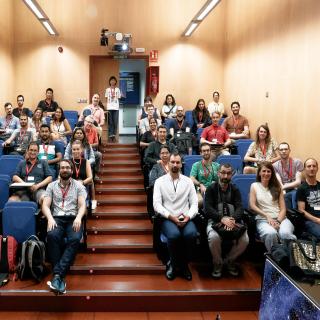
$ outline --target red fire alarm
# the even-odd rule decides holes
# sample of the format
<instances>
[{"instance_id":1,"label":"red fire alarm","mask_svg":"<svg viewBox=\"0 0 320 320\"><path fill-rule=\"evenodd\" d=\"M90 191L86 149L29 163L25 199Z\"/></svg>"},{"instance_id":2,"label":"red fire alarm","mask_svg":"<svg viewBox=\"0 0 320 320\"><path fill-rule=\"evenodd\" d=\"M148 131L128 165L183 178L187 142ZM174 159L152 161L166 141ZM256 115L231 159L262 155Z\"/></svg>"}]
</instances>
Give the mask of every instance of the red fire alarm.
<instances>
[{"instance_id":1,"label":"red fire alarm","mask_svg":"<svg viewBox=\"0 0 320 320\"><path fill-rule=\"evenodd\" d=\"M150 51L149 60L151 62L158 62L158 50L152 50Z\"/></svg>"}]
</instances>

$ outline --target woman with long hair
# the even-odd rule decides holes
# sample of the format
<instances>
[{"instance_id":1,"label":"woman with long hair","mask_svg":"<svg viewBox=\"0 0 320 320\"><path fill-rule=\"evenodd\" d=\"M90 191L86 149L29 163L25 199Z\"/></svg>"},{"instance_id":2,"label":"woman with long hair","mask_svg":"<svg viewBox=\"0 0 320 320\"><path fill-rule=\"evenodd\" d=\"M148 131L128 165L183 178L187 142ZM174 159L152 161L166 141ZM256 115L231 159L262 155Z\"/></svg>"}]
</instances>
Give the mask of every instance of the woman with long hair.
<instances>
[{"instance_id":1,"label":"woman with long hair","mask_svg":"<svg viewBox=\"0 0 320 320\"><path fill-rule=\"evenodd\" d=\"M176 104L175 99L172 94L167 94L164 101L163 106L161 110L161 115L164 122L164 119L171 118L175 118L176 116L176 111L177 107Z\"/></svg>"},{"instance_id":2,"label":"woman with long hair","mask_svg":"<svg viewBox=\"0 0 320 320\"><path fill-rule=\"evenodd\" d=\"M53 117L50 123L50 128L52 133L51 135L53 140L58 140L62 141L66 146L67 142L67 135L71 135L72 134L72 130L68 121L65 117L64 114L63 110L61 107L57 107L57 108L54 113Z\"/></svg>"},{"instance_id":3,"label":"woman with long hair","mask_svg":"<svg viewBox=\"0 0 320 320\"><path fill-rule=\"evenodd\" d=\"M192 114L194 124L192 130L193 133L196 134L198 129L200 128L204 128L212 124L211 119L208 109L206 107L204 99L199 99L197 102L196 107L193 109Z\"/></svg>"},{"instance_id":4,"label":"woman with long hair","mask_svg":"<svg viewBox=\"0 0 320 320\"><path fill-rule=\"evenodd\" d=\"M170 153L169 149L167 145L162 145L160 148L160 161L153 166L151 172L150 170L149 179L149 187L154 185L156 179L168 173L169 171L169 161Z\"/></svg>"},{"instance_id":5,"label":"woman with long hair","mask_svg":"<svg viewBox=\"0 0 320 320\"><path fill-rule=\"evenodd\" d=\"M272 163L276 162L276 161L280 160L280 156L278 150L278 145L271 137L270 131L268 125L260 125L256 132L256 136L255 141L251 143L245 156L243 161L253 163L253 166L245 166L244 170L244 174L255 174L257 171L257 166L262 162L266 161Z\"/></svg>"},{"instance_id":6,"label":"woman with long hair","mask_svg":"<svg viewBox=\"0 0 320 320\"><path fill-rule=\"evenodd\" d=\"M269 162L263 162L259 164L256 181L251 185L250 194L250 206L256 215L256 225L259 236L263 240L267 250L270 252L273 245L279 242L279 240L286 239L296 239L296 237L293 233L294 227L288 218L286 218L286 210L283 192L274 170L273 165Z\"/></svg>"},{"instance_id":7,"label":"woman with long hair","mask_svg":"<svg viewBox=\"0 0 320 320\"><path fill-rule=\"evenodd\" d=\"M34 112L30 122L29 125L30 128L34 128L36 130L37 136L38 137L41 125L44 124L46 124L46 120L44 116L43 118L43 112L41 108L36 108Z\"/></svg>"}]
</instances>

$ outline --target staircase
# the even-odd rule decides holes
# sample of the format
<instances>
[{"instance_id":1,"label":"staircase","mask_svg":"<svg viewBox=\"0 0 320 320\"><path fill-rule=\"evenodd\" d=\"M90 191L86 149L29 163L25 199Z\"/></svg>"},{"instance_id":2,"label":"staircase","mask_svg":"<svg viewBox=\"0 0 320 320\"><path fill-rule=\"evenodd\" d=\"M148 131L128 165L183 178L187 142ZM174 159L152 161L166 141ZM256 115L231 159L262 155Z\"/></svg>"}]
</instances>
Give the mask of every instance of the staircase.
<instances>
[{"instance_id":1,"label":"staircase","mask_svg":"<svg viewBox=\"0 0 320 320\"><path fill-rule=\"evenodd\" d=\"M211 280L208 265L190 265L194 280L188 281L178 277L173 281L168 281L165 276L165 268L158 259L152 247L152 225L147 214L146 201L139 155L135 144L107 144L102 148L103 156L103 165L99 174L101 181L96 187L96 197L98 205L95 211L87 221L87 251L78 254L67 278L67 295L55 297L48 289L46 282L52 278L50 274L39 284L31 280L11 282L0 290L0 304L3 311L80 311L145 311L198 311L213 310L236 311L258 311L261 285L261 278L253 265L247 262L243 263L243 275L237 279L225 277L220 280Z\"/></svg>"}]
</instances>

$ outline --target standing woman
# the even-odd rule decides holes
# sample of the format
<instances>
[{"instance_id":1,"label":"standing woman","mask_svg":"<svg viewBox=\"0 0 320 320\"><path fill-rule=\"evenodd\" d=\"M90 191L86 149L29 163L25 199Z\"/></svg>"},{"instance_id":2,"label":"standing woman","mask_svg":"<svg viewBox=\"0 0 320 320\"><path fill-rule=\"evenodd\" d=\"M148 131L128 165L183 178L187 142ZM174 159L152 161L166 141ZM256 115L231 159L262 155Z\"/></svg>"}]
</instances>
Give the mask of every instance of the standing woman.
<instances>
[{"instance_id":1,"label":"standing woman","mask_svg":"<svg viewBox=\"0 0 320 320\"><path fill-rule=\"evenodd\" d=\"M257 182L255 182L251 185L250 194L250 207L256 214L256 225L259 236L263 240L267 250L270 252L273 245L284 239L288 240L290 239L295 241L296 237L293 233L294 227L288 218L286 218L286 210L284 196L279 182L276 176L273 166L270 162L263 162L258 166L257 177Z\"/></svg>"},{"instance_id":2,"label":"standing woman","mask_svg":"<svg viewBox=\"0 0 320 320\"><path fill-rule=\"evenodd\" d=\"M265 161L268 162L273 163L281 159L278 150L278 145L271 137L270 131L267 125L260 125L256 132L256 136L255 141L251 143L245 156L244 159L245 162L252 162L254 166L245 166L243 173L246 174L255 174L257 171L257 167L260 163Z\"/></svg>"},{"instance_id":3,"label":"standing woman","mask_svg":"<svg viewBox=\"0 0 320 320\"><path fill-rule=\"evenodd\" d=\"M67 119L65 118L63 110L61 107L57 107L57 108L50 123L50 129L52 133L52 139L54 140L58 140L62 141L66 146L67 144L67 135L71 135L72 131L69 123Z\"/></svg>"},{"instance_id":4,"label":"standing woman","mask_svg":"<svg viewBox=\"0 0 320 320\"><path fill-rule=\"evenodd\" d=\"M192 111L192 115L194 124L192 130L193 133L196 134L198 129L200 128L204 128L212 124L210 115L208 109L206 108L204 99L199 99L197 102L195 109Z\"/></svg>"},{"instance_id":5,"label":"standing woman","mask_svg":"<svg viewBox=\"0 0 320 320\"><path fill-rule=\"evenodd\" d=\"M116 142L116 137L118 125L119 109L119 99L121 98L121 94L120 90L117 86L116 88L117 81L116 77L112 76L109 79L109 85L111 86L106 89L105 96L107 101L108 121L108 134L109 138L112 142Z\"/></svg>"},{"instance_id":6,"label":"standing woman","mask_svg":"<svg viewBox=\"0 0 320 320\"><path fill-rule=\"evenodd\" d=\"M177 108L175 100L172 94L167 94L165 99L164 104L161 111L161 115L163 119L163 121L168 118L175 118L176 116L176 110Z\"/></svg>"}]
</instances>

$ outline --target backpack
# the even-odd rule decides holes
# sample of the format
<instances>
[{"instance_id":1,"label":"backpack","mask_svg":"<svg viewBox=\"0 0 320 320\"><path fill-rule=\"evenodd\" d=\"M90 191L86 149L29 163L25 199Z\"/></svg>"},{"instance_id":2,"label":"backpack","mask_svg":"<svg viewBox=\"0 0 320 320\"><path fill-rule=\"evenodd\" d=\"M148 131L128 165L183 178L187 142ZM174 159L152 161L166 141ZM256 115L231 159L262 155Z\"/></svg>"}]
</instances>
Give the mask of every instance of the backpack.
<instances>
[{"instance_id":1,"label":"backpack","mask_svg":"<svg viewBox=\"0 0 320 320\"><path fill-rule=\"evenodd\" d=\"M45 246L44 242L40 241L35 235L31 235L27 240L23 242L22 246L21 257L18 269L19 277L22 280L31 277L35 279L40 282L45 274L46 270L45 261Z\"/></svg>"},{"instance_id":2,"label":"backpack","mask_svg":"<svg viewBox=\"0 0 320 320\"><path fill-rule=\"evenodd\" d=\"M174 138L174 144L175 144L177 148L179 153L184 155L189 154L189 148L192 148L192 136L190 132L178 132L180 133L175 133Z\"/></svg>"},{"instance_id":3,"label":"backpack","mask_svg":"<svg viewBox=\"0 0 320 320\"><path fill-rule=\"evenodd\" d=\"M14 273L14 279L15 277L15 273L17 269L17 258L18 244L14 237L10 236L4 237L0 234L0 287L8 282L9 278L9 273Z\"/></svg>"}]
</instances>

